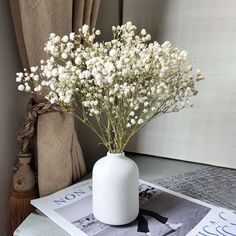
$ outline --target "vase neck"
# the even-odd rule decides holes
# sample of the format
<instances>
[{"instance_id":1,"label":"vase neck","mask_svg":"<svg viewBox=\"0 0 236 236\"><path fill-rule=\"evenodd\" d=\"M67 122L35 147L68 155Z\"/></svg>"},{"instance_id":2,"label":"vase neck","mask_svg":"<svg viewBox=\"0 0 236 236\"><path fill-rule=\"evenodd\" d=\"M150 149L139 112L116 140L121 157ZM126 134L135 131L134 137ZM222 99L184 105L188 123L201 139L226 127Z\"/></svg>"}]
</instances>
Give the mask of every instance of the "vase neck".
<instances>
[{"instance_id":1,"label":"vase neck","mask_svg":"<svg viewBox=\"0 0 236 236\"><path fill-rule=\"evenodd\" d=\"M31 157L23 157L25 158L20 157L19 160L19 165L22 166L30 166Z\"/></svg>"},{"instance_id":2,"label":"vase neck","mask_svg":"<svg viewBox=\"0 0 236 236\"><path fill-rule=\"evenodd\" d=\"M124 158L125 157L125 153L124 152L118 153L113 153L107 152L107 157L116 158Z\"/></svg>"}]
</instances>

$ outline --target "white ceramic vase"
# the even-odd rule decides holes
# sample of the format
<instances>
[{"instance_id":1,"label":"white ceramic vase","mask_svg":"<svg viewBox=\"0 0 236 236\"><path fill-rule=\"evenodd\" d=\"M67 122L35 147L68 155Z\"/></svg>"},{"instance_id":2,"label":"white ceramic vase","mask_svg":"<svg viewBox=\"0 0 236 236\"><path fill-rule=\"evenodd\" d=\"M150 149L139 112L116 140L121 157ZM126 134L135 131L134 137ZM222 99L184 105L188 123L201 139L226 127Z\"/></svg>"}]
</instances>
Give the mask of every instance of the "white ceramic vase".
<instances>
[{"instance_id":1,"label":"white ceramic vase","mask_svg":"<svg viewBox=\"0 0 236 236\"><path fill-rule=\"evenodd\" d=\"M135 162L130 159L126 157L124 153L119 153L115 154L107 152L107 155L96 162L93 169L93 175L92 179L93 183L93 213L96 218L100 221L106 224L113 225L123 225L131 222L136 219L139 211L139 171L137 166Z\"/></svg>"}]
</instances>

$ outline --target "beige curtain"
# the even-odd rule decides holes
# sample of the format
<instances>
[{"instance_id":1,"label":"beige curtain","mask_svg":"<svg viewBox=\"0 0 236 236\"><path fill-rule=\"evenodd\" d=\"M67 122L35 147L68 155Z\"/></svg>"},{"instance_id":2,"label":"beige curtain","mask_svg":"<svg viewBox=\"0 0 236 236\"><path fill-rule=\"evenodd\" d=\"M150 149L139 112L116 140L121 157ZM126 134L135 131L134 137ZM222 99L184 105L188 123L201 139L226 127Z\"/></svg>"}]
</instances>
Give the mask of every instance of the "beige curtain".
<instances>
[{"instance_id":1,"label":"beige curtain","mask_svg":"<svg viewBox=\"0 0 236 236\"><path fill-rule=\"evenodd\" d=\"M101 0L10 0L11 7L20 56L24 67L28 68L33 65L38 65L40 60L47 57L46 53L43 51L44 45L48 38L49 34L53 32L60 35L68 34L73 31L76 32L83 24L87 24L93 27L95 27L100 1ZM70 115L57 112L43 114L39 116L37 124L37 147L38 169L38 179L40 196L44 196L57 190L65 187L81 178L86 172L82 151L75 131L74 120ZM34 97L37 103L43 99L39 97Z\"/></svg>"}]
</instances>

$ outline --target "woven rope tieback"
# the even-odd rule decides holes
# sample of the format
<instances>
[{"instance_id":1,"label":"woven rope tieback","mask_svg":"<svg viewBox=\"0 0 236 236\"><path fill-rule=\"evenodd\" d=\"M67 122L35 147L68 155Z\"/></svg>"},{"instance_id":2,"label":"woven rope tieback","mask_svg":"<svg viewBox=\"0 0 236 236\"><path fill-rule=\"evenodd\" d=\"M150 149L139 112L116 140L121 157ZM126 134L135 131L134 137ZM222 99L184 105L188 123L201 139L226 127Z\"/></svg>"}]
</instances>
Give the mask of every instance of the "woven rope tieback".
<instances>
[{"instance_id":1,"label":"woven rope tieback","mask_svg":"<svg viewBox=\"0 0 236 236\"><path fill-rule=\"evenodd\" d=\"M29 102L27 108L27 110L25 116L25 120L22 127L19 131L18 138L18 140L21 146L21 154L26 155L29 153L29 145L33 136L35 128L35 123L37 119L38 115L40 115L49 112L69 112L67 111L69 110L64 107L59 106L55 104L51 104L50 102L46 102L36 103L36 105L32 97Z\"/></svg>"}]
</instances>

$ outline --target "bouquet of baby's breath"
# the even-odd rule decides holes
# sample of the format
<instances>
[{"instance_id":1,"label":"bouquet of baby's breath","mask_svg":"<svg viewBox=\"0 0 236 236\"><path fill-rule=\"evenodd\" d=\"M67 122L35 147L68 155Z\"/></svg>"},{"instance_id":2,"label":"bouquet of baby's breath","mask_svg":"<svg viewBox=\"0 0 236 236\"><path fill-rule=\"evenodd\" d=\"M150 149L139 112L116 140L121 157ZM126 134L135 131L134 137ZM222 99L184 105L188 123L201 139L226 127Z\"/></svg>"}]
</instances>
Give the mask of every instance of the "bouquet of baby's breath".
<instances>
[{"instance_id":1,"label":"bouquet of baby's breath","mask_svg":"<svg viewBox=\"0 0 236 236\"><path fill-rule=\"evenodd\" d=\"M44 50L51 56L47 61L42 60L40 67L31 67L31 72L17 73L17 82L22 83L18 86L18 90L44 95L49 101L72 109L74 116L83 122L95 132L110 152L115 153L122 152L131 137L153 118L170 111L176 112L186 107L191 107L190 97L198 94L194 83L203 78L199 70L195 73L192 72L192 67L189 63L187 52L172 46L170 42L165 42L161 45L157 42L148 43L152 37L143 28L139 35L135 35L136 27L129 22L121 26L112 27L113 37L112 41L102 43L94 42L95 36L100 34L100 30L91 29L86 24L80 29L78 34L71 33L62 37L51 33Z\"/></svg>"}]
</instances>

